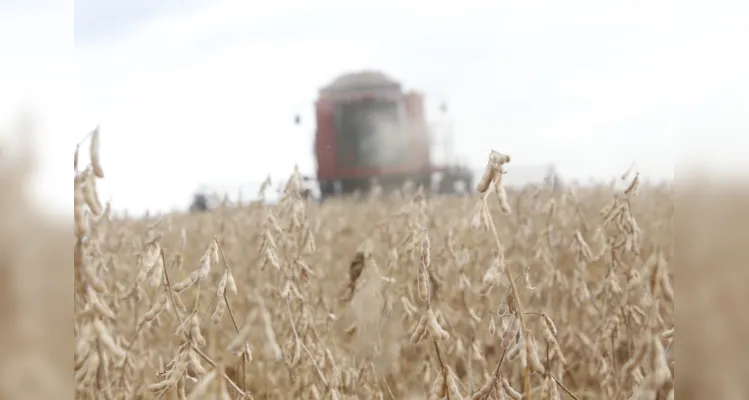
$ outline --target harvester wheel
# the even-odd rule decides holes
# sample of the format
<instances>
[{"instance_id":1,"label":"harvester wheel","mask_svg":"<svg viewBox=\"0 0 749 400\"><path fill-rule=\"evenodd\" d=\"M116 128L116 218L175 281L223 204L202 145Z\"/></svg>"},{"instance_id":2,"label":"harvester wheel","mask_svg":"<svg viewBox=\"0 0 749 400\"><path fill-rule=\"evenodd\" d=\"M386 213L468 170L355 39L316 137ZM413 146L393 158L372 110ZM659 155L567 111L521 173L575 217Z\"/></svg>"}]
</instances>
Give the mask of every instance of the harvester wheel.
<instances>
[{"instance_id":1,"label":"harvester wheel","mask_svg":"<svg viewBox=\"0 0 749 400\"><path fill-rule=\"evenodd\" d=\"M365 179L347 179L341 181L341 194L348 195L352 195L358 191L359 193L364 194L368 192L369 188L369 180Z\"/></svg>"},{"instance_id":2,"label":"harvester wheel","mask_svg":"<svg viewBox=\"0 0 749 400\"><path fill-rule=\"evenodd\" d=\"M323 180L319 181L320 195L320 200L323 201L327 198L333 196L335 191L335 189L334 185L332 181L321 181Z\"/></svg>"},{"instance_id":3,"label":"harvester wheel","mask_svg":"<svg viewBox=\"0 0 749 400\"><path fill-rule=\"evenodd\" d=\"M448 173L444 174L439 184L439 194L470 194L472 191L472 177L467 174L462 174Z\"/></svg>"},{"instance_id":4,"label":"harvester wheel","mask_svg":"<svg viewBox=\"0 0 749 400\"><path fill-rule=\"evenodd\" d=\"M453 194L456 192L455 187L456 180L453 174L446 173L441 177L439 184L439 194Z\"/></svg>"}]
</instances>

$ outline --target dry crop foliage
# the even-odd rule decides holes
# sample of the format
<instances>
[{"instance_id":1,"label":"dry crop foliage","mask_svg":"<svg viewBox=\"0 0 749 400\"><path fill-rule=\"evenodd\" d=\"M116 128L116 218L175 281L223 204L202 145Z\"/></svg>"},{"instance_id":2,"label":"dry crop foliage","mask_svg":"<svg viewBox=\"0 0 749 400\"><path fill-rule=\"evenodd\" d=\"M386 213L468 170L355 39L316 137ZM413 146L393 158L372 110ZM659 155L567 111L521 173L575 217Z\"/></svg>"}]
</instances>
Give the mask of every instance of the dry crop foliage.
<instances>
[{"instance_id":1,"label":"dry crop foliage","mask_svg":"<svg viewBox=\"0 0 749 400\"><path fill-rule=\"evenodd\" d=\"M388 197L377 191L367 199L335 199L318 206L302 198L299 172L292 173L279 204L269 206L262 201L240 206L226 203L206 214L167 214L158 218L116 219L97 201L95 181L104 177L97 152L99 133L91 134L91 165L75 175L76 258L75 375L78 399L195 399L208 398L301 399L673 399L673 348L674 316L672 215L673 197L669 187L643 187L636 174L624 191L611 186L554 191L541 188L506 193L501 176L512 173L508 156L492 151L476 197L428 197L410 187Z\"/></svg>"}]
</instances>

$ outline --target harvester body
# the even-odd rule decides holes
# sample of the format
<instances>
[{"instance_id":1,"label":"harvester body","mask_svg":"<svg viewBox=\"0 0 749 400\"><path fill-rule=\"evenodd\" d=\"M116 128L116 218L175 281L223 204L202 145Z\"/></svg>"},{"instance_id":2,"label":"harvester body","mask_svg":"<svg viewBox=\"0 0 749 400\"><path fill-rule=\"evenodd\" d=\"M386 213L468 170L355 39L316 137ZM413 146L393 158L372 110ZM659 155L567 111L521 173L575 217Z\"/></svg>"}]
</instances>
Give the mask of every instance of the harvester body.
<instances>
[{"instance_id":1,"label":"harvester body","mask_svg":"<svg viewBox=\"0 0 749 400\"><path fill-rule=\"evenodd\" d=\"M414 91L404 92L400 83L378 72L367 71L343 75L321 90L315 106L316 114L315 153L317 164L317 176L322 197L367 190L374 179L384 188L398 187L408 180L427 188L431 187L433 174L455 172L455 168L433 165L431 157L430 133L426 120L423 94ZM460 177L468 180L470 185L470 177Z\"/></svg>"}]
</instances>

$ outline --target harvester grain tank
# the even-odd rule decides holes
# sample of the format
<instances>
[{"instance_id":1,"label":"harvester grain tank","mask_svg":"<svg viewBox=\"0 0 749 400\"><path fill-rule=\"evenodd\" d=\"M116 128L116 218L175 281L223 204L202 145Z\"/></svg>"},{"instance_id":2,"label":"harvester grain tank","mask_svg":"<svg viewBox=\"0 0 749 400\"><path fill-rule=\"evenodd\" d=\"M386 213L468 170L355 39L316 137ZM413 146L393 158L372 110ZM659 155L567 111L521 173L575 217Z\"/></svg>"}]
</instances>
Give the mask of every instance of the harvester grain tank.
<instances>
[{"instance_id":1,"label":"harvester grain tank","mask_svg":"<svg viewBox=\"0 0 749 400\"><path fill-rule=\"evenodd\" d=\"M436 174L441 175L440 190L452 192L455 182L461 182L470 188L472 178L469 169L453 165L437 165L432 162L430 131L426 120L423 94L413 91L404 91L400 83L377 71L365 71L342 75L320 90L315 106L316 113L315 154L317 165L317 177L322 197L368 190L374 180L385 189L399 187L407 181L411 181L428 189L432 187L433 178Z\"/></svg>"}]
</instances>

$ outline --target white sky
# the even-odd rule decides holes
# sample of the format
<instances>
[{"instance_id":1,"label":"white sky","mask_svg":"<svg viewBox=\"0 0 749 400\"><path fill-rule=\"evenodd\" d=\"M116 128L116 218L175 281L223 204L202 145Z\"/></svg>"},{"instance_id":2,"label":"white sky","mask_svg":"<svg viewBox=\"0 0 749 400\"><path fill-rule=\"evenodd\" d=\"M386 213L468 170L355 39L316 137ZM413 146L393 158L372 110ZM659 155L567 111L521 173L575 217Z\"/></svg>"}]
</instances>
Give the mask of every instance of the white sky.
<instances>
[{"instance_id":1,"label":"white sky","mask_svg":"<svg viewBox=\"0 0 749 400\"><path fill-rule=\"evenodd\" d=\"M32 189L37 193L32 199L42 206L50 205L58 212L66 212L72 215L72 154L70 149L75 147L76 130L73 126L76 119L71 98L76 83L71 79L76 69L71 55L73 50L72 4L65 4L56 0L34 0L24 3L19 0L0 1L0 144L15 143L28 138L19 137L14 125L17 118L30 112L33 116L36 128L31 140L35 146L37 162L37 174Z\"/></svg>"},{"instance_id":2,"label":"white sky","mask_svg":"<svg viewBox=\"0 0 749 400\"><path fill-rule=\"evenodd\" d=\"M703 159L725 171L747 170L745 153L749 123L749 51L749 3L734 1L712 2L707 9L694 0L675 2L664 0L613 2L592 1L382 0L368 4L338 0L282 0L274 1L222 0L169 9L149 18L132 18L131 24L113 34L105 29L115 20L95 19L77 39L72 59L72 12L71 5L56 7L13 6L0 17L0 49L13 63L0 62L0 116L5 123L20 104L32 105L42 118L39 137L43 199L68 210L72 202L69 167L74 144L99 122L102 128L102 155L106 176L104 199L112 198L116 207L138 210L182 207L200 184L239 186L261 181L268 173L283 178L297 162L305 172L314 173L312 104L318 89L342 72L364 68L379 69L429 96L433 118L438 100L448 102L455 131L453 152L481 168L491 147L510 154L519 165L555 162L564 177L605 179L622 172L635 160L645 178L673 178L675 161L688 155L691 166ZM77 15L103 15L107 7L84 0L75 11ZM294 113L302 112L303 128L291 124Z\"/></svg>"}]
</instances>

